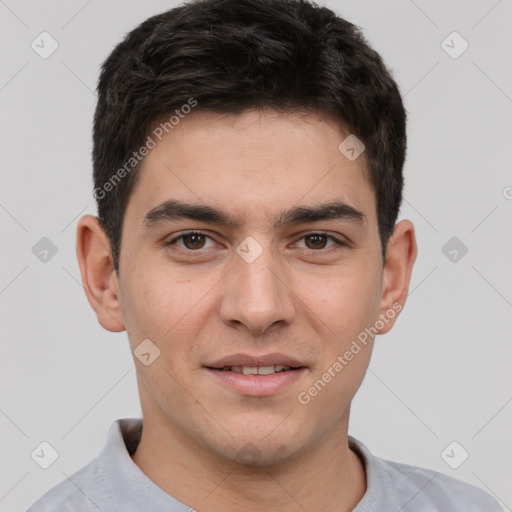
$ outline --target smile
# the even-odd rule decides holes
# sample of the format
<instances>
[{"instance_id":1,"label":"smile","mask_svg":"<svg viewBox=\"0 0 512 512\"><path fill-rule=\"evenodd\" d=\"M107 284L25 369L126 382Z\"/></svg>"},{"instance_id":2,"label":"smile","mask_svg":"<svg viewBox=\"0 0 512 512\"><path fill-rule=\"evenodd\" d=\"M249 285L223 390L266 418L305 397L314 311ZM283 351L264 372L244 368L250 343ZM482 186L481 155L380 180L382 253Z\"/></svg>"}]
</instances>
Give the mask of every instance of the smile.
<instances>
[{"instance_id":1,"label":"smile","mask_svg":"<svg viewBox=\"0 0 512 512\"><path fill-rule=\"evenodd\" d=\"M306 366L294 366L282 364L237 364L233 365L228 363L221 366L208 366L204 367L216 385L220 386L225 389L238 395L258 397L267 397L274 396L280 393L288 390L310 371Z\"/></svg>"},{"instance_id":2,"label":"smile","mask_svg":"<svg viewBox=\"0 0 512 512\"><path fill-rule=\"evenodd\" d=\"M292 369L290 366L278 365L270 365L268 366L230 366L232 367L227 366L219 370L222 371L230 371L238 374L249 375L269 375L285 371L288 371Z\"/></svg>"}]
</instances>

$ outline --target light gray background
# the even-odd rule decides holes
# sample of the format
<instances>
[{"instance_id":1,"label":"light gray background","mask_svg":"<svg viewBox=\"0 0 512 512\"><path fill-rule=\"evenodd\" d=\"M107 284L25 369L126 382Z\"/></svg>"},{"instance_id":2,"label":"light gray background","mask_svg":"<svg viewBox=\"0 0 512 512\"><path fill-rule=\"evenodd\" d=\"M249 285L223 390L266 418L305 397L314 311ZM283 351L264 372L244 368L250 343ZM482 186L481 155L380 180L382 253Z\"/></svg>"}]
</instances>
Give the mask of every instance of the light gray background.
<instances>
[{"instance_id":1,"label":"light gray background","mask_svg":"<svg viewBox=\"0 0 512 512\"><path fill-rule=\"evenodd\" d=\"M407 184L401 217L411 219L416 224L419 249L409 300L393 332L378 339L368 375L353 405L350 433L364 442L378 456L438 470L485 488L499 499L506 510L512 510L512 387L511 380L512 236L512 182L510 149L512 117L512 1L332 0L326 3L362 29L393 71L405 97L409 118L409 148L406 169ZM0 0L2 62L0 67L1 157L0 218L2 241L0 275L1 348L0 417L1 440L0 511L21 511L52 486L83 466L100 451L109 425L117 418L140 416L134 366L125 334L106 333L97 323L81 286L74 248L77 217L95 212L91 175L91 126L99 66L123 35L146 18L178 4L173 1L30 1ZM47 441L60 453L55 463L44 471L29 456L42 441ZM439 454L454 440L469 452L469 458L457 469L451 469ZM46 60L32 50L31 41L46 30L59 42L59 48ZM470 44L468 50L455 60L444 51L440 43L455 30ZM45 235L59 248L57 254L44 264L32 252L32 247ZM441 248L455 235L469 250L455 264L444 255Z\"/></svg>"}]
</instances>

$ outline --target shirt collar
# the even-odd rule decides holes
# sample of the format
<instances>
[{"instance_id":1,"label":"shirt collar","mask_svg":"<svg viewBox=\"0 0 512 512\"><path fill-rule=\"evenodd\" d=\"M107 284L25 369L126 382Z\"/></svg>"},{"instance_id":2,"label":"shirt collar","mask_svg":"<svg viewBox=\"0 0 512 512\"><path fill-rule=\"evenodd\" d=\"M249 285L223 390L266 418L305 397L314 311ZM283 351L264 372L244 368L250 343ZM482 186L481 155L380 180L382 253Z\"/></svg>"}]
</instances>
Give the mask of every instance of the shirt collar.
<instances>
[{"instance_id":1,"label":"shirt collar","mask_svg":"<svg viewBox=\"0 0 512 512\"><path fill-rule=\"evenodd\" d=\"M134 418L116 420L111 426L108 432L105 444L97 459L97 480L99 484L99 498L108 510L139 511L143 509L152 510L167 510L171 512L188 512L190 508L176 500L146 476L131 458L140 440L142 432L142 420ZM122 503L119 502L122 496Z\"/></svg>"}]
</instances>

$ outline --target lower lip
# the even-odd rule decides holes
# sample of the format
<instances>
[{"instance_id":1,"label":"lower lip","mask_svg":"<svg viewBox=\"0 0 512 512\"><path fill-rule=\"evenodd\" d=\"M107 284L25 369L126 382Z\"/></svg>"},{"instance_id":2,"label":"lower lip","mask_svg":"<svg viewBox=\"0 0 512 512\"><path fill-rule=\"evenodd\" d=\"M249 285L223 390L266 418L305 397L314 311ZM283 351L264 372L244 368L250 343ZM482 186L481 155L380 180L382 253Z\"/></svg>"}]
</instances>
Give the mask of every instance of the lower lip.
<instances>
[{"instance_id":1,"label":"lower lip","mask_svg":"<svg viewBox=\"0 0 512 512\"><path fill-rule=\"evenodd\" d=\"M229 371L215 370L207 368L208 372L223 385L241 394L251 396L271 396L276 394L283 389L299 380L306 372L308 368L284 371L268 375L245 375Z\"/></svg>"}]
</instances>

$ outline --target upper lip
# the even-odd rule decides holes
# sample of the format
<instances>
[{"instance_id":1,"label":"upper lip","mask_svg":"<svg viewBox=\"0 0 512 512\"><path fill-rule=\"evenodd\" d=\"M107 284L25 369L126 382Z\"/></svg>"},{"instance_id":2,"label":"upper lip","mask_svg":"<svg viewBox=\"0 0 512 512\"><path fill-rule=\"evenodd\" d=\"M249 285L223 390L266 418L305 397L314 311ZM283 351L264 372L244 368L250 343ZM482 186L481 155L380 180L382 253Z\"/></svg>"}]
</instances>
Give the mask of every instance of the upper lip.
<instances>
[{"instance_id":1,"label":"upper lip","mask_svg":"<svg viewBox=\"0 0 512 512\"><path fill-rule=\"evenodd\" d=\"M213 362L204 365L207 367L214 368L220 368L238 366L257 367L279 365L288 366L293 368L304 367L305 365L296 359L290 357L279 353L274 353L255 356L240 353L226 356Z\"/></svg>"}]
</instances>

